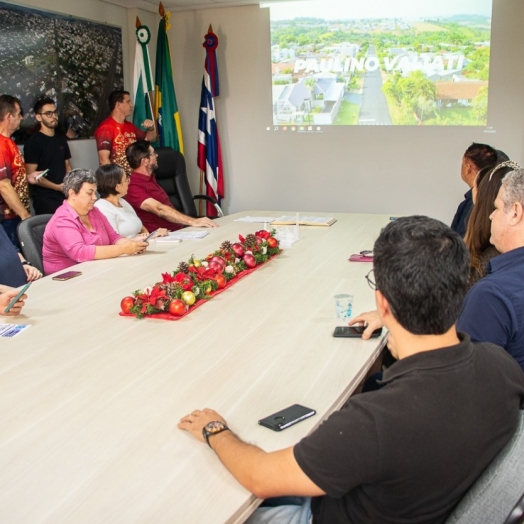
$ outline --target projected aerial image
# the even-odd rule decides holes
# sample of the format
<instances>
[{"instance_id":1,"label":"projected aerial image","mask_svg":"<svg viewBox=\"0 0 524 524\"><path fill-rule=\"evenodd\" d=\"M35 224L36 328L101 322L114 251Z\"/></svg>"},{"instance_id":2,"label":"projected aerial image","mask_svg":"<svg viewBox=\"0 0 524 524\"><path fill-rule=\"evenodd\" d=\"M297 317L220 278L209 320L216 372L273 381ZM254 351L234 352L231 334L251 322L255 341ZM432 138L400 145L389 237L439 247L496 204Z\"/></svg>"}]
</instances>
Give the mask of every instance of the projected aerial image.
<instances>
[{"instance_id":1,"label":"projected aerial image","mask_svg":"<svg viewBox=\"0 0 524 524\"><path fill-rule=\"evenodd\" d=\"M325 1L270 4L273 111L273 126L405 125L487 126L492 0L416 0L373 0L357 3L353 0L331 4Z\"/></svg>"}]
</instances>

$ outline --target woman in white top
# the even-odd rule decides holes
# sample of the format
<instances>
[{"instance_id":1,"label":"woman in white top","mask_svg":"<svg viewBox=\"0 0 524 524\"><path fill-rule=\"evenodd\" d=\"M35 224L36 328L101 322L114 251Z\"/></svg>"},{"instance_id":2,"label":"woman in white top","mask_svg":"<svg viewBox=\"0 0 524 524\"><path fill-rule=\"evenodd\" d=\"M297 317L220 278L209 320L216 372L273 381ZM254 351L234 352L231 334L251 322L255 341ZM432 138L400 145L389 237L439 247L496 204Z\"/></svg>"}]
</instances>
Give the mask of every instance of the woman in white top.
<instances>
[{"instance_id":1,"label":"woman in white top","mask_svg":"<svg viewBox=\"0 0 524 524\"><path fill-rule=\"evenodd\" d=\"M130 177L118 164L108 164L99 167L95 174L97 179L97 190L100 196L95 205L105 216L115 231L122 236L130 238L134 238L138 235L141 237L148 234L147 230L144 226L131 205L122 198L127 194ZM155 236L164 236L168 234L168 230L159 229Z\"/></svg>"}]
</instances>

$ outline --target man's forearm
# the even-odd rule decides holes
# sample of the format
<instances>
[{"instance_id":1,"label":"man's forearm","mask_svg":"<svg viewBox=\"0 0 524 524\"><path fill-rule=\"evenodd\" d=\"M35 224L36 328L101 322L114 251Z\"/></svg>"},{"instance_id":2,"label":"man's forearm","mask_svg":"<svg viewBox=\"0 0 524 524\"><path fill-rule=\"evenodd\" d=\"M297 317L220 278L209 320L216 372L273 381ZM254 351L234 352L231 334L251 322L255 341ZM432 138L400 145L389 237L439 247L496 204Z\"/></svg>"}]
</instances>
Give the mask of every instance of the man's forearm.
<instances>
[{"instance_id":1,"label":"man's forearm","mask_svg":"<svg viewBox=\"0 0 524 524\"><path fill-rule=\"evenodd\" d=\"M175 209L163 204L158 207L156 213L159 217L163 218L168 221L174 223L178 223L184 225L192 225L193 219L181 213Z\"/></svg>"},{"instance_id":2,"label":"man's forearm","mask_svg":"<svg viewBox=\"0 0 524 524\"><path fill-rule=\"evenodd\" d=\"M237 481L249 491L259 498L267 497L267 489L261 484L264 482L260 480L261 475L256 473L260 470L262 461L267 457L267 453L256 446L244 442L230 431L225 431L209 437L209 443L224 465Z\"/></svg>"}]
</instances>

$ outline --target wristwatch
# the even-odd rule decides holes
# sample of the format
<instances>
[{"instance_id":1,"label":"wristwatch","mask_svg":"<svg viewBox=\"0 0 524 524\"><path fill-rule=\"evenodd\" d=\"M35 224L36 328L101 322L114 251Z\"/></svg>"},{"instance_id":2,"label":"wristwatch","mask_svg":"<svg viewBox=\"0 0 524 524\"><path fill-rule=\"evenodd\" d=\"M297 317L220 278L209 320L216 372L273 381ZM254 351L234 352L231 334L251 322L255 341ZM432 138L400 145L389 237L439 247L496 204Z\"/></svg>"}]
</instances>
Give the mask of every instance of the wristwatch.
<instances>
[{"instance_id":1,"label":"wristwatch","mask_svg":"<svg viewBox=\"0 0 524 524\"><path fill-rule=\"evenodd\" d=\"M207 444L211 447L209 440L209 437L230 429L221 421L212 421L205 425L202 430L203 437Z\"/></svg>"},{"instance_id":2,"label":"wristwatch","mask_svg":"<svg viewBox=\"0 0 524 524\"><path fill-rule=\"evenodd\" d=\"M30 261L26 260L22 262L22 266L23 265L33 266L33 265Z\"/></svg>"}]
</instances>

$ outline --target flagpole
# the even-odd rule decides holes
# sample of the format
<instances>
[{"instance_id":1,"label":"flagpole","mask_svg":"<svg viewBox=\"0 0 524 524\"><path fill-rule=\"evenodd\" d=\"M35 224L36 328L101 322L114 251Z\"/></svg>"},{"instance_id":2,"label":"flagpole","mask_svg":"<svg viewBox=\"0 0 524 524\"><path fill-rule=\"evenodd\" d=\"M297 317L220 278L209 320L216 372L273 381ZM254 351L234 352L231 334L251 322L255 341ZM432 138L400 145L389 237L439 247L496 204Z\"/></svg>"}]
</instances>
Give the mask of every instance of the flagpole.
<instances>
[{"instance_id":1,"label":"flagpole","mask_svg":"<svg viewBox=\"0 0 524 524\"><path fill-rule=\"evenodd\" d=\"M199 194L203 195L204 187L204 179L205 175L204 171L200 170L200 183ZM202 199L198 199L199 204L198 205L199 207L198 212L199 216L203 216L202 213L203 201Z\"/></svg>"}]
</instances>

